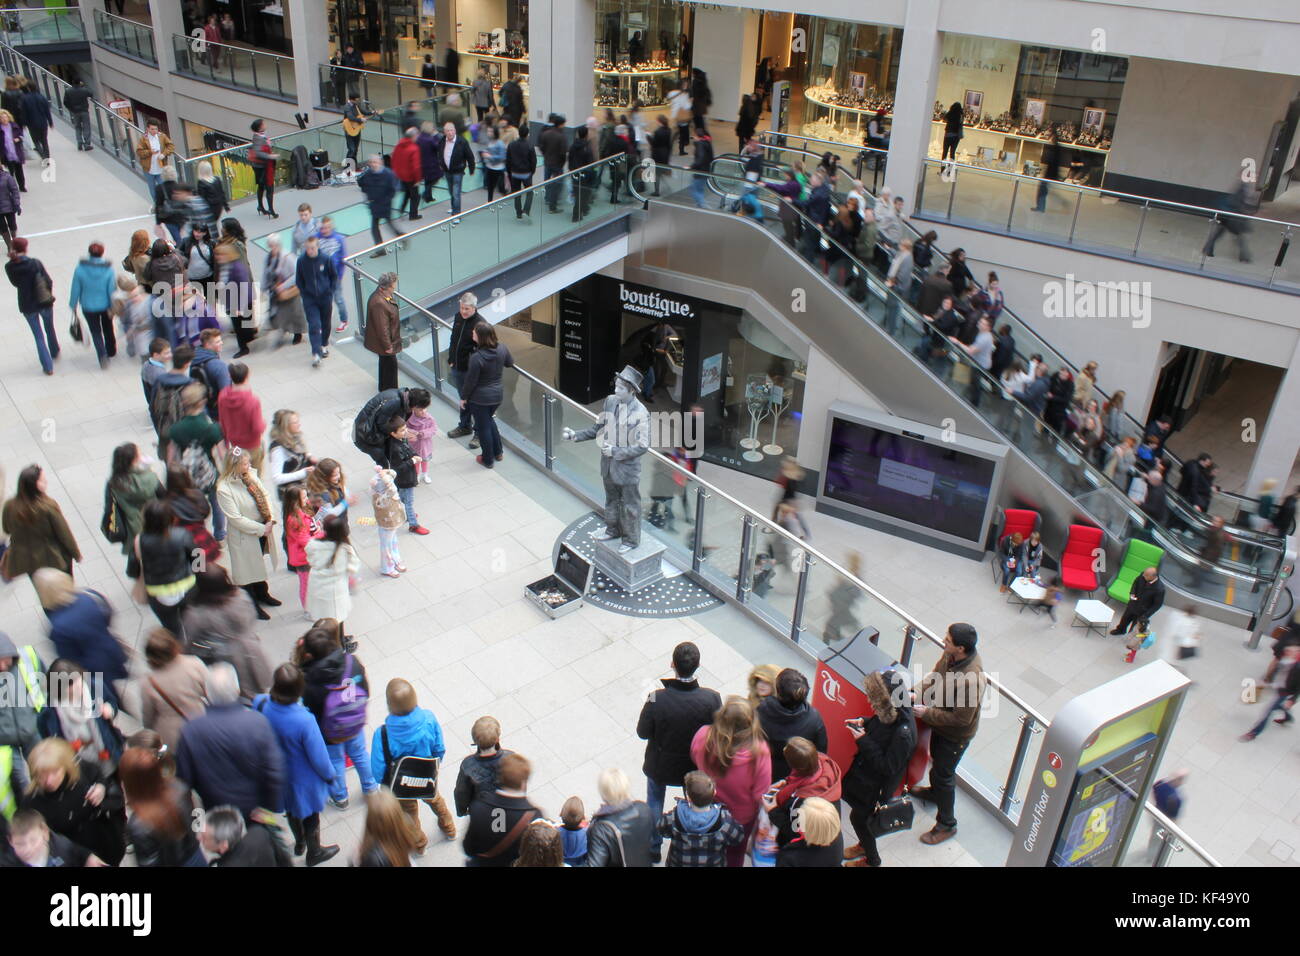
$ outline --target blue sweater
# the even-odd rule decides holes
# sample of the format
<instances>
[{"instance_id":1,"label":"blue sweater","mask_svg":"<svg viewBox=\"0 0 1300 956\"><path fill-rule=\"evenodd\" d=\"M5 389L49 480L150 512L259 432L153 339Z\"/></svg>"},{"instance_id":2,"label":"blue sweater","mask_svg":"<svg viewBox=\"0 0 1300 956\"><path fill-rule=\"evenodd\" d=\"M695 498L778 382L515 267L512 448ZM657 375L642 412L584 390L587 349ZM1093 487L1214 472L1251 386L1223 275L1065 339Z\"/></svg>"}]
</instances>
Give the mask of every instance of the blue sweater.
<instances>
[{"instance_id":1,"label":"blue sweater","mask_svg":"<svg viewBox=\"0 0 1300 956\"><path fill-rule=\"evenodd\" d=\"M375 731L371 745L372 772L376 781L383 781L387 768L382 738L383 726L388 728L389 750L394 760L407 755L442 759L445 753L442 731L436 717L428 710L418 707L407 715L389 715L381 728Z\"/></svg>"},{"instance_id":2,"label":"blue sweater","mask_svg":"<svg viewBox=\"0 0 1300 956\"><path fill-rule=\"evenodd\" d=\"M116 286L115 270L109 261L101 257L82 259L75 268L68 304L73 308L80 306L84 312L102 312L110 309Z\"/></svg>"}]
</instances>

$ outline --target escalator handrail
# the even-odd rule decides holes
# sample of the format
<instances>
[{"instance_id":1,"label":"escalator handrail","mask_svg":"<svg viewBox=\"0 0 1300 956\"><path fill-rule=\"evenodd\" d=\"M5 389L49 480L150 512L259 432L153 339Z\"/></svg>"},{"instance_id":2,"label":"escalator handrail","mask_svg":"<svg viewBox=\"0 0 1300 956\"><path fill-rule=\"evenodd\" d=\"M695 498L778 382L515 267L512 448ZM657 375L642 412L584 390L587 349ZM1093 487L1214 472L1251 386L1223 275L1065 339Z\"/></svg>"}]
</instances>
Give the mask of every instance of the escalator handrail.
<instances>
[{"instance_id":1,"label":"escalator handrail","mask_svg":"<svg viewBox=\"0 0 1300 956\"><path fill-rule=\"evenodd\" d=\"M1171 530L1152 521L1131 502L1119 487L1076 451L1081 466L1095 476L1090 479L1096 489L1104 488L1110 492L1131 523L1140 528L1146 526L1159 531L1165 540L1165 549L1186 563L1213 570L1241 581L1261 585L1272 581L1273 575L1254 575L1217 564L1212 564L1186 550L1183 544ZM803 221L806 228L817 229L823 241L836 247L844 257L860 269L873 287L883 290L887 296L897 294L881 284L860 260L823 230L813 224L801 210L788 205ZM966 364L973 374L980 374L992 387L993 394L1004 394L1001 384L997 379L976 364L965 351L946 341L944 346L952 360ZM1013 394L1010 399L1052 436L1057 447L1070 449L1070 443L1019 400ZM922 333L929 333L928 325L915 311L911 304L899 298L899 316ZM753 186L751 182L710 171L708 183L714 194L726 197L732 193L717 187L716 179L730 180L743 188ZM629 188L638 201L647 204L658 197L644 195L636 188L635 177L629 177ZM1116 537L1101 520L1096 524L1104 533ZM943 383L955 398L966 401L956 390ZM993 424L995 431L1001 434L1001 428ZM765 207L774 208L770 202L764 202ZM977 408L975 414L985 417Z\"/></svg>"}]
</instances>

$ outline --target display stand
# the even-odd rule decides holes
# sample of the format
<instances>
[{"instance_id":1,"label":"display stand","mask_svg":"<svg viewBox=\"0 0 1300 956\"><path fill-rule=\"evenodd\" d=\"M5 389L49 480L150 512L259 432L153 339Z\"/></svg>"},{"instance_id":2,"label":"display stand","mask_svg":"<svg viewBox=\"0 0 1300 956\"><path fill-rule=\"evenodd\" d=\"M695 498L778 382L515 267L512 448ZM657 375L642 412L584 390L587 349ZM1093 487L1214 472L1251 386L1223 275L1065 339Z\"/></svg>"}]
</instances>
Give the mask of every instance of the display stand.
<instances>
[{"instance_id":1,"label":"display stand","mask_svg":"<svg viewBox=\"0 0 1300 956\"><path fill-rule=\"evenodd\" d=\"M770 394L771 386L765 382L751 380L746 387L746 399L751 423L748 437L740 440L739 445L747 450L741 455L746 461L759 462L763 460L763 454L757 450L762 443L757 437L760 423L770 414Z\"/></svg>"},{"instance_id":2,"label":"display stand","mask_svg":"<svg viewBox=\"0 0 1300 956\"><path fill-rule=\"evenodd\" d=\"M789 409L791 402L791 396L790 391L779 386L773 385L770 388L770 407L773 418L772 439L771 443L762 446L762 450L766 455L775 456L783 454L784 448L776 443L777 432L781 416Z\"/></svg>"}]
</instances>

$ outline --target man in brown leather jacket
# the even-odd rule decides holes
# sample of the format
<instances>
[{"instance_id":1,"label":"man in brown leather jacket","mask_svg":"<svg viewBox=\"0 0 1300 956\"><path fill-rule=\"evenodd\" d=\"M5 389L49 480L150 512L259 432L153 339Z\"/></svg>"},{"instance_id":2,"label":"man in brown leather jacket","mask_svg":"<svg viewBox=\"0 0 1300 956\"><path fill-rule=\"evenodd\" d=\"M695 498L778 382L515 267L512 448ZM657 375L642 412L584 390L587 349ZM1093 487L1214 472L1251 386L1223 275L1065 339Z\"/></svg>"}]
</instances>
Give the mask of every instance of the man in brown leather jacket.
<instances>
[{"instance_id":1,"label":"man in brown leather jacket","mask_svg":"<svg viewBox=\"0 0 1300 956\"><path fill-rule=\"evenodd\" d=\"M914 712L918 724L932 728L930 749L931 755L930 786L912 790L913 796L936 804L936 825L920 837L923 842L932 846L955 836L957 826L954 810L957 765L978 728L980 707L986 684L980 659L976 651L977 635L973 626L967 623L953 623L949 627L944 639L944 651L932 672L923 679L917 691Z\"/></svg>"},{"instance_id":2,"label":"man in brown leather jacket","mask_svg":"<svg viewBox=\"0 0 1300 956\"><path fill-rule=\"evenodd\" d=\"M396 273L388 272L381 276L377 287L368 299L364 347L378 356L378 388L380 392L398 387L398 370L397 355L402 349L399 315L394 293L398 277Z\"/></svg>"}]
</instances>

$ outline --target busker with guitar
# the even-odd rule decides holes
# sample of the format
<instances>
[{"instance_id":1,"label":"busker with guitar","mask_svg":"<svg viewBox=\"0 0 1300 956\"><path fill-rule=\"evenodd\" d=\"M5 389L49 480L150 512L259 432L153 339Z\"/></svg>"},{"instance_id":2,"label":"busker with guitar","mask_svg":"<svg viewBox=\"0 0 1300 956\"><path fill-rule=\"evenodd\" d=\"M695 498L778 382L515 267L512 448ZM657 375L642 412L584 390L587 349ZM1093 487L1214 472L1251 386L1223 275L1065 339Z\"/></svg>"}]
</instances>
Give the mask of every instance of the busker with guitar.
<instances>
[{"instance_id":1,"label":"busker with guitar","mask_svg":"<svg viewBox=\"0 0 1300 956\"><path fill-rule=\"evenodd\" d=\"M342 124L345 136L347 151L347 159L351 160L351 165L354 170L357 166L357 152L360 144L361 134L368 118L378 115L377 111L368 111L362 106L359 93L350 91L344 111Z\"/></svg>"}]
</instances>

